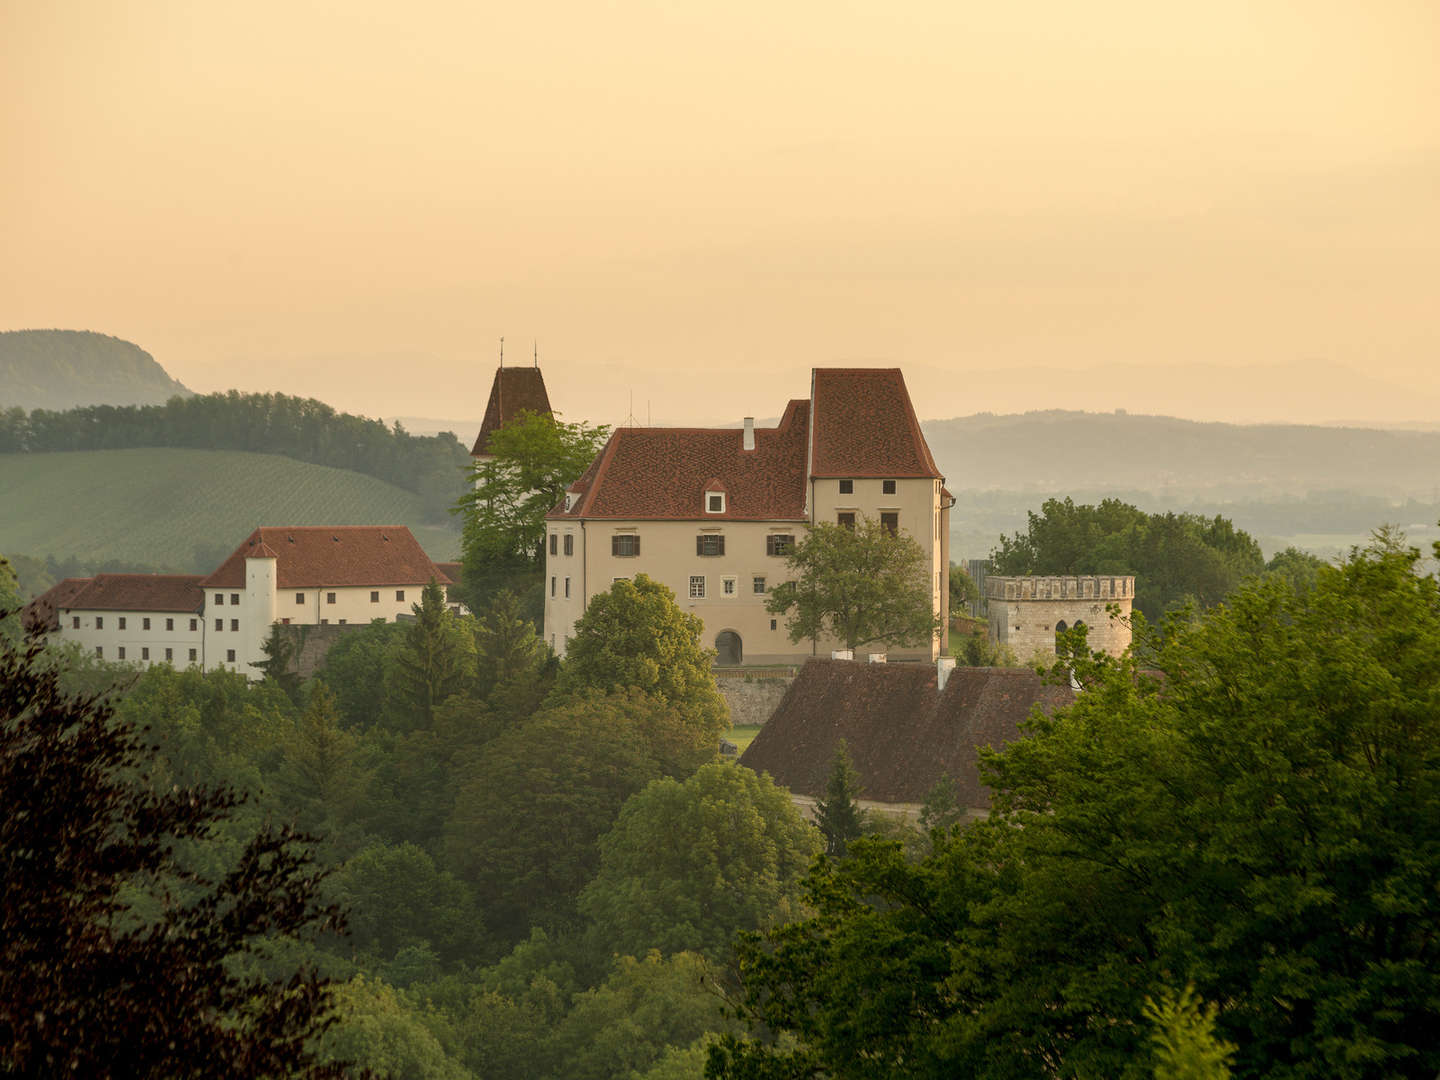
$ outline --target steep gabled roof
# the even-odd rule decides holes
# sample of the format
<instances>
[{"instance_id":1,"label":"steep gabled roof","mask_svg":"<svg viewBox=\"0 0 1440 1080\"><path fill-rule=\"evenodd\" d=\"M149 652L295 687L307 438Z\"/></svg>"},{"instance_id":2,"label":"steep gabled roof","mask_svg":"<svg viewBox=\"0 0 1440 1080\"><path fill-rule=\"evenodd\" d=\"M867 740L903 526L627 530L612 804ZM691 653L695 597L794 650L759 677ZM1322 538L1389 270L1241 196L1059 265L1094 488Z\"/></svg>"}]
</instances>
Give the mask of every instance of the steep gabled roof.
<instances>
[{"instance_id":1,"label":"steep gabled roof","mask_svg":"<svg viewBox=\"0 0 1440 1080\"><path fill-rule=\"evenodd\" d=\"M210 575L199 582L202 587L241 588L245 583L245 557L260 555L276 558L277 588L423 585L433 577L441 584L453 584L447 575L438 569L405 526L264 527L256 530Z\"/></svg>"},{"instance_id":2,"label":"steep gabled roof","mask_svg":"<svg viewBox=\"0 0 1440 1080\"><path fill-rule=\"evenodd\" d=\"M523 411L549 414L552 410L541 372L538 367L500 367L496 372L483 421L471 452L473 457L488 454L489 440L494 431L513 420Z\"/></svg>"},{"instance_id":3,"label":"steep gabled roof","mask_svg":"<svg viewBox=\"0 0 1440 1080\"><path fill-rule=\"evenodd\" d=\"M755 449L744 450L742 429L660 428L618 428L583 476L570 487L572 506L568 513L560 504L549 515L550 519L593 518L624 520L703 520L708 521L805 520L805 459L809 403L791 400L777 428L755 429ZM725 512L711 515L703 510L706 490L726 492Z\"/></svg>"},{"instance_id":4,"label":"steep gabled roof","mask_svg":"<svg viewBox=\"0 0 1440 1080\"><path fill-rule=\"evenodd\" d=\"M810 471L816 477L941 477L921 430L900 369L815 369L812 378L812 449Z\"/></svg>"},{"instance_id":5,"label":"steep gabled roof","mask_svg":"<svg viewBox=\"0 0 1440 1080\"><path fill-rule=\"evenodd\" d=\"M113 574L98 574L58 607L73 610L119 611L196 612L202 607L201 575Z\"/></svg>"},{"instance_id":6,"label":"steep gabled roof","mask_svg":"<svg viewBox=\"0 0 1440 1080\"><path fill-rule=\"evenodd\" d=\"M22 611L22 626L26 632L48 632L59 629L59 611L70 606L71 599L83 590L94 579L88 578L66 578L26 604Z\"/></svg>"},{"instance_id":7,"label":"steep gabled roof","mask_svg":"<svg viewBox=\"0 0 1440 1080\"><path fill-rule=\"evenodd\" d=\"M989 807L989 791L980 781L977 765L980 746L1000 747L1021 737L1021 729L1035 704L1048 713L1075 700L1070 688L1045 684L1028 669L956 668L939 694L935 669L931 665L879 664L817 659L807 662L774 713L740 759L751 769L769 772L779 783L798 793L817 795L823 793L837 742L843 738L860 775L863 797L884 802L920 803L944 773L956 783L961 804L977 808Z\"/></svg>"}]
</instances>

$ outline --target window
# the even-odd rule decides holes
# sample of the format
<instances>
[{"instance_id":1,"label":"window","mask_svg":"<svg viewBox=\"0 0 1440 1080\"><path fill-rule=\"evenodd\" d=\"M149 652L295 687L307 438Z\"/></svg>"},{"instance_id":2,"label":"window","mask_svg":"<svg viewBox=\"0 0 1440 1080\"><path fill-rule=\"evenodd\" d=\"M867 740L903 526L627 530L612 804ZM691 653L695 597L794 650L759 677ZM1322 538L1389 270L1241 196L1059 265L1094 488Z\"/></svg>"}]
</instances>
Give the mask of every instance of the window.
<instances>
[{"instance_id":1,"label":"window","mask_svg":"<svg viewBox=\"0 0 1440 1080\"><path fill-rule=\"evenodd\" d=\"M151 629L151 619L148 617L142 617L142 629L147 631Z\"/></svg>"},{"instance_id":2,"label":"window","mask_svg":"<svg viewBox=\"0 0 1440 1080\"><path fill-rule=\"evenodd\" d=\"M757 575L752 578L752 592L757 595L765 594L766 590L766 576Z\"/></svg>"},{"instance_id":3,"label":"window","mask_svg":"<svg viewBox=\"0 0 1440 1080\"><path fill-rule=\"evenodd\" d=\"M167 632L174 630L174 619L168 616L165 621L166 621L166 626L165 628Z\"/></svg>"},{"instance_id":4,"label":"window","mask_svg":"<svg viewBox=\"0 0 1440 1080\"><path fill-rule=\"evenodd\" d=\"M612 584L617 583L623 581L627 581L630 579L626 577L613 577L612 580Z\"/></svg>"},{"instance_id":5,"label":"window","mask_svg":"<svg viewBox=\"0 0 1440 1080\"><path fill-rule=\"evenodd\" d=\"M239 628L239 619L231 619L230 628L232 632L238 632Z\"/></svg>"},{"instance_id":6,"label":"window","mask_svg":"<svg viewBox=\"0 0 1440 1080\"><path fill-rule=\"evenodd\" d=\"M329 625L329 619L327 618L320 618L320 625Z\"/></svg>"},{"instance_id":7,"label":"window","mask_svg":"<svg viewBox=\"0 0 1440 1080\"><path fill-rule=\"evenodd\" d=\"M897 492L897 480L882 480L882 493L886 495L895 495Z\"/></svg>"},{"instance_id":8,"label":"window","mask_svg":"<svg viewBox=\"0 0 1440 1080\"><path fill-rule=\"evenodd\" d=\"M231 649L227 651L226 658L228 662L234 663L236 656L235 650Z\"/></svg>"},{"instance_id":9,"label":"window","mask_svg":"<svg viewBox=\"0 0 1440 1080\"><path fill-rule=\"evenodd\" d=\"M295 601L297 605L302 605L305 601L305 595L302 591L295 594Z\"/></svg>"},{"instance_id":10,"label":"window","mask_svg":"<svg viewBox=\"0 0 1440 1080\"><path fill-rule=\"evenodd\" d=\"M127 630L127 618L122 616L123 617L118 617L118 630Z\"/></svg>"},{"instance_id":11,"label":"window","mask_svg":"<svg viewBox=\"0 0 1440 1080\"><path fill-rule=\"evenodd\" d=\"M794 539L793 534L774 534L766 536L766 555L771 556L787 556L793 547Z\"/></svg>"},{"instance_id":12,"label":"window","mask_svg":"<svg viewBox=\"0 0 1440 1080\"><path fill-rule=\"evenodd\" d=\"M103 658L103 647L98 644L95 648L95 654L97 658Z\"/></svg>"},{"instance_id":13,"label":"window","mask_svg":"<svg viewBox=\"0 0 1440 1080\"><path fill-rule=\"evenodd\" d=\"M221 618L215 618L215 630L219 632L223 631L224 625L224 620Z\"/></svg>"},{"instance_id":14,"label":"window","mask_svg":"<svg viewBox=\"0 0 1440 1080\"><path fill-rule=\"evenodd\" d=\"M374 603L378 603L380 599L380 594L378 590L372 590L370 594L370 602Z\"/></svg>"},{"instance_id":15,"label":"window","mask_svg":"<svg viewBox=\"0 0 1440 1080\"><path fill-rule=\"evenodd\" d=\"M556 576L551 576L550 581L550 595L552 598L556 596L557 578Z\"/></svg>"},{"instance_id":16,"label":"window","mask_svg":"<svg viewBox=\"0 0 1440 1080\"><path fill-rule=\"evenodd\" d=\"M700 556L723 556L725 552L724 535L715 533L706 533L697 535L696 554Z\"/></svg>"},{"instance_id":17,"label":"window","mask_svg":"<svg viewBox=\"0 0 1440 1080\"><path fill-rule=\"evenodd\" d=\"M167 647L165 650L165 660L169 662L173 661L173 648Z\"/></svg>"},{"instance_id":18,"label":"window","mask_svg":"<svg viewBox=\"0 0 1440 1080\"><path fill-rule=\"evenodd\" d=\"M565 598L570 598L571 594L571 578L567 576L564 580L564 594Z\"/></svg>"},{"instance_id":19,"label":"window","mask_svg":"<svg viewBox=\"0 0 1440 1080\"><path fill-rule=\"evenodd\" d=\"M553 556L558 554L558 534L552 532L549 536L549 554Z\"/></svg>"},{"instance_id":20,"label":"window","mask_svg":"<svg viewBox=\"0 0 1440 1080\"><path fill-rule=\"evenodd\" d=\"M72 616L72 629L80 629L80 620L78 616Z\"/></svg>"},{"instance_id":21,"label":"window","mask_svg":"<svg viewBox=\"0 0 1440 1080\"><path fill-rule=\"evenodd\" d=\"M96 629L103 629L103 616L96 616L95 623Z\"/></svg>"},{"instance_id":22,"label":"window","mask_svg":"<svg viewBox=\"0 0 1440 1080\"><path fill-rule=\"evenodd\" d=\"M707 492L705 507L707 513L724 513L726 501L724 493L718 492Z\"/></svg>"},{"instance_id":23,"label":"window","mask_svg":"<svg viewBox=\"0 0 1440 1080\"><path fill-rule=\"evenodd\" d=\"M839 480L839 494L853 494L853 480L847 479Z\"/></svg>"},{"instance_id":24,"label":"window","mask_svg":"<svg viewBox=\"0 0 1440 1080\"><path fill-rule=\"evenodd\" d=\"M619 557L634 557L640 555L640 537L635 534L617 534L612 536L612 556Z\"/></svg>"},{"instance_id":25,"label":"window","mask_svg":"<svg viewBox=\"0 0 1440 1080\"><path fill-rule=\"evenodd\" d=\"M290 625L291 621L290 617L285 617L280 620L283 625Z\"/></svg>"},{"instance_id":26,"label":"window","mask_svg":"<svg viewBox=\"0 0 1440 1080\"><path fill-rule=\"evenodd\" d=\"M197 659L197 650L194 648L190 648L188 651L188 658L190 662L195 662Z\"/></svg>"},{"instance_id":27,"label":"window","mask_svg":"<svg viewBox=\"0 0 1440 1080\"><path fill-rule=\"evenodd\" d=\"M238 606L239 600L239 593L231 593L230 596L230 602L232 606Z\"/></svg>"},{"instance_id":28,"label":"window","mask_svg":"<svg viewBox=\"0 0 1440 1080\"><path fill-rule=\"evenodd\" d=\"M220 606L224 604L224 593L215 593L214 600L215 605Z\"/></svg>"},{"instance_id":29,"label":"window","mask_svg":"<svg viewBox=\"0 0 1440 1080\"><path fill-rule=\"evenodd\" d=\"M338 620L338 625L342 625L342 626L347 624L347 620L343 618Z\"/></svg>"},{"instance_id":30,"label":"window","mask_svg":"<svg viewBox=\"0 0 1440 1080\"><path fill-rule=\"evenodd\" d=\"M770 629L773 631L777 629L777 620L771 618L770 623Z\"/></svg>"},{"instance_id":31,"label":"window","mask_svg":"<svg viewBox=\"0 0 1440 1080\"><path fill-rule=\"evenodd\" d=\"M736 596L738 591L737 580L734 576L724 576L722 579L722 596L728 598L732 598Z\"/></svg>"},{"instance_id":32,"label":"window","mask_svg":"<svg viewBox=\"0 0 1440 1080\"><path fill-rule=\"evenodd\" d=\"M563 549L566 556L572 556L574 551L574 535L566 533L564 537Z\"/></svg>"},{"instance_id":33,"label":"window","mask_svg":"<svg viewBox=\"0 0 1440 1080\"><path fill-rule=\"evenodd\" d=\"M689 579L689 597L693 599L700 599L705 597L705 576L691 576Z\"/></svg>"},{"instance_id":34,"label":"window","mask_svg":"<svg viewBox=\"0 0 1440 1080\"><path fill-rule=\"evenodd\" d=\"M198 630L198 619L192 617L189 621L189 628L192 633Z\"/></svg>"},{"instance_id":35,"label":"window","mask_svg":"<svg viewBox=\"0 0 1440 1080\"><path fill-rule=\"evenodd\" d=\"M397 589L395 595L396 602L397 601L403 602L405 599L405 591L402 589Z\"/></svg>"},{"instance_id":36,"label":"window","mask_svg":"<svg viewBox=\"0 0 1440 1080\"><path fill-rule=\"evenodd\" d=\"M845 511L837 513L837 522L840 526L851 529L855 528L856 516L853 511Z\"/></svg>"},{"instance_id":37,"label":"window","mask_svg":"<svg viewBox=\"0 0 1440 1080\"><path fill-rule=\"evenodd\" d=\"M126 660L126 650L125 646L118 646L117 653L118 659L122 660Z\"/></svg>"},{"instance_id":38,"label":"window","mask_svg":"<svg viewBox=\"0 0 1440 1080\"><path fill-rule=\"evenodd\" d=\"M148 661L150 659L148 647L142 647L142 660Z\"/></svg>"},{"instance_id":39,"label":"window","mask_svg":"<svg viewBox=\"0 0 1440 1080\"><path fill-rule=\"evenodd\" d=\"M898 534L898 512L881 512L880 517L882 529L893 536Z\"/></svg>"}]
</instances>

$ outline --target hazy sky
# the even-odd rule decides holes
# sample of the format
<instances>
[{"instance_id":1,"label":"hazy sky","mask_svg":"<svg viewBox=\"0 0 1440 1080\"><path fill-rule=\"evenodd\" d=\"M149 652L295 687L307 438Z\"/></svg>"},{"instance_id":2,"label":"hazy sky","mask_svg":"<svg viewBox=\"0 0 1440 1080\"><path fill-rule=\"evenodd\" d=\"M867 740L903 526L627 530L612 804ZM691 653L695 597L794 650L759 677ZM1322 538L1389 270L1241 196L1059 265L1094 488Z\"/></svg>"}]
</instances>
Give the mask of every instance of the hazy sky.
<instances>
[{"instance_id":1,"label":"hazy sky","mask_svg":"<svg viewBox=\"0 0 1440 1080\"><path fill-rule=\"evenodd\" d=\"M138 342L192 389L283 389L371 415L480 416L503 333L510 357L526 363L535 337L555 405L573 419L621 420L690 423L779 414L786 398L806 395L811 365L902 365L924 417L1043 407L1126 408L1208 418L1440 418L1440 4L1432 0L1155 0L576 2L9 0L0 6L0 328L96 329Z\"/></svg>"}]
</instances>

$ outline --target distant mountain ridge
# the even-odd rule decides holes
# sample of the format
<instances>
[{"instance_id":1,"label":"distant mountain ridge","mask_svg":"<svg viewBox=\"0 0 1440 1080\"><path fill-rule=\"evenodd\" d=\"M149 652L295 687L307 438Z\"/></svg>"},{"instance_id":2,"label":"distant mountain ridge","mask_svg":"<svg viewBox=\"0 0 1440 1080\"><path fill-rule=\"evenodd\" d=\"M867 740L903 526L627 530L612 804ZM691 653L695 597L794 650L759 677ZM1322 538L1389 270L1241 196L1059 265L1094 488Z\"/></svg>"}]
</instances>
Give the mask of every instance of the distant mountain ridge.
<instances>
[{"instance_id":1,"label":"distant mountain ridge","mask_svg":"<svg viewBox=\"0 0 1440 1080\"><path fill-rule=\"evenodd\" d=\"M168 373L150 354L131 342L91 331L54 330L0 331L0 407L61 410L83 405L131 405L162 404L174 395L189 396L193 393Z\"/></svg>"}]
</instances>

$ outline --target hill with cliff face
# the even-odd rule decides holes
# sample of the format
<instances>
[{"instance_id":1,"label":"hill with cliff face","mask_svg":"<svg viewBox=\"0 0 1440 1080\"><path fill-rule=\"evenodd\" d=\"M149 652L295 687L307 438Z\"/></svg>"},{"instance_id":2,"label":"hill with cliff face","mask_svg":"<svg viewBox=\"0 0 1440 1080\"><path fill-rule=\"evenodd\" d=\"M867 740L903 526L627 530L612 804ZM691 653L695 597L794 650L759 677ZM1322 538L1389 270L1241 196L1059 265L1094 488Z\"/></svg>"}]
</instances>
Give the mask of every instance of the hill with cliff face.
<instances>
[{"instance_id":1,"label":"hill with cliff face","mask_svg":"<svg viewBox=\"0 0 1440 1080\"><path fill-rule=\"evenodd\" d=\"M160 404L177 395L189 396L192 392L172 377L148 353L131 342L89 331L55 330L20 330L0 332L0 408L19 406L28 410L40 409L59 410L94 404L125 405Z\"/></svg>"}]
</instances>

